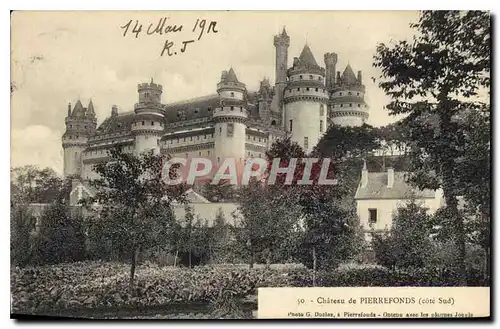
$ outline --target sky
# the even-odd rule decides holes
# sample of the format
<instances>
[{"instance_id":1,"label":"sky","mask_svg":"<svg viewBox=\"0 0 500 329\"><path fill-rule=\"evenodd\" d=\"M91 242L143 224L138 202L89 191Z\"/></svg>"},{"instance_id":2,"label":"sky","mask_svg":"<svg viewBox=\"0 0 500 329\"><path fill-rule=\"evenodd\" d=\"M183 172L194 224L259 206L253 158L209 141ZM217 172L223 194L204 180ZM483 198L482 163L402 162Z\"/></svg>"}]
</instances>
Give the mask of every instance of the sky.
<instances>
[{"instance_id":1,"label":"sky","mask_svg":"<svg viewBox=\"0 0 500 329\"><path fill-rule=\"evenodd\" d=\"M380 77L380 71L372 65L378 43L388 43L411 38L414 32L408 25L418 20L418 11L397 11L247 12L133 12L14 12L12 16L11 53L11 80L15 88L11 98L11 166L35 165L42 168L50 167L62 174L63 166L63 151L61 143L68 103L75 104L79 98L85 107L92 98L99 124L110 114L112 105L116 104L120 112L131 111L137 100L137 84L153 80L163 86L163 104L215 93L222 70L234 69L239 80L246 84L248 90L256 90L264 76L274 82L275 49L273 45L273 36L279 33L284 26L291 39L288 56L289 67L307 42L319 64L324 67L323 54L331 51L338 54L337 70L342 71L349 62L355 72L361 69L366 87L366 100L370 107L368 123L375 126L385 125L396 120L383 108L390 100L370 77ZM151 33L162 17L167 17L165 25L183 27L177 32L147 34L148 28L152 23ZM166 44L171 43L171 57L166 50L161 54ZM195 40L187 44L183 52L183 41ZM210 21L216 32L209 30ZM140 24L134 29L136 20ZM128 30L124 27L130 21Z\"/></svg>"}]
</instances>

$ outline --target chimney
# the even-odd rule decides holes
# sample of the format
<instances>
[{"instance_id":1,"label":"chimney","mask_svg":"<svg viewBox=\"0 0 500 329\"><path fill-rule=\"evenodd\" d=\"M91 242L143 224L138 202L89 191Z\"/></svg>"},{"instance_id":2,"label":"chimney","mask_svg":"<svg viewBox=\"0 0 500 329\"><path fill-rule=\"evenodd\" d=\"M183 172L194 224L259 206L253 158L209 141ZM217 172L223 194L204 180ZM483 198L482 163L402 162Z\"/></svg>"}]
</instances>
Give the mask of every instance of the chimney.
<instances>
[{"instance_id":1,"label":"chimney","mask_svg":"<svg viewBox=\"0 0 500 329\"><path fill-rule=\"evenodd\" d=\"M394 184L394 169L392 167L388 167L387 172L388 176L387 182L387 186L388 188L392 188Z\"/></svg>"},{"instance_id":2,"label":"chimney","mask_svg":"<svg viewBox=\"0 0 500 329\"><path fill-rule=\"evenodd\" d=\"M361 178L361 186L362 188L366 188L368 183L368 172L366 164L366 160L363 160L363 166Z\"/></svg>"},{"instance_id":3,"label":"chimney","mask_svg":"<svg viewBox=\"0 0 500 329\"><path fill-rule=\"evenodd\" d=\"M71 102L69 102L68 105L68 118L71 114Z\"/></svg>"},{"instance_id":4,"label":"chimney","mask_svg":"<svg viewBox=\"0 0 500 329\"><path fill-rule=\"evenodd\" d=\"M357 79L360 85L361 83L362 85L362 72L360 71L358 71L357 75Z\"/></svg>"},{"instance_id":5,"label":"chimney","mask_svg":"<svg viewBox=\"0 0 500 329\"><path fill-rule=\"evenodd\" d=\"M111 114L113 116L117 116L118 114L118 109L117 105L112 105L112 109Z\"/></svg>"}]
</instances>

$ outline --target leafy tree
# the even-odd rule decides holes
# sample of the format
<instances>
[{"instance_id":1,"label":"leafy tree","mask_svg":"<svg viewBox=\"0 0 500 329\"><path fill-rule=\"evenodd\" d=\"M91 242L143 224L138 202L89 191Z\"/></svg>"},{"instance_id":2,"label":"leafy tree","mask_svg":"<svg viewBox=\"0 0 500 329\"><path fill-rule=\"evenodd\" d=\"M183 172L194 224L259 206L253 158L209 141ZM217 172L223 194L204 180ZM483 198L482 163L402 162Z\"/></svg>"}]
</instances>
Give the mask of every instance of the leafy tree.
<instances>
[{"instance_id":1,"label":"leafy tree","mask_svg":"<svg viewBox=\"0 0 500 329\"><path fill-rule=\"evenodd\" d=\"M231 242L231 233L232 233L230 225L228 224L222 209L219 209L216 215L213 226L210 236L210 241L211 259L216 263L223 263L228 261L232 258L234 258Z\"/></svg>"},{"instance_id":2,"label":"leafy tree","mask_svg":"<svg viewBox=\"0 0 500 329\"><path fill-rule=\"evenodd\" d=\"M27 265L31 262L33 257L32 246L32 234L35 230L36 220L28 207L23 204L17 204L15 205L11 205L11 239L10 243L11 259L12 263L18 266L23 266Z\"/></svg>"},{"instance_id":3,"label":"leafy tree","mask_svg":"<svg viewBox=\"0 0 500 329\"><path fill-rule=\"evenodd\" d=\"M285 244L289 235L294 229L300 217L300 209L297 204L291 203L286 194L277 195L270 187L255 179L251 179L248 185L241 188L238 208L241 215L237 222L237 238L248 255L250 268L252 268L257 256L261 256L268 266L276 256L282 245Z\"/></svg>"},{"instance_id":4,"label":"leafy tree","mask_svg":"<svg viewBox=\"0 0 500 329\"><path fill-rule=\"evenodd\" d=\"M478 175L471 180L463 166L472 162L463 160L467 148L476 149L480 154L489 153L489 142L481 146L471 143L470 135L478 128L463 118L469 113L473 113L482 119L481 127L489 122L490 54L490 16L489 12L471 11L464 12L454 11L423 11L418 22L411 25L417 32L412 41L401 41L389 46L382 44L378 46L374 65L382 70L380 86L392 99L386 107L392 115L405 115L401 122L408 137L411 176L410 181L421 188L443 188L448 212L453 221L453 229L458 251L457 264L459 271L460 280L465 286L465 251L466 233L463 219L458 210L458 197L463 193L463 189L472 186L485 187L483 178Z\"/></svg>"},{"instance_id":5,"label":"leafy tree","mask_svg":"<svg viewBox=\"0 0 500 329\"><path fill-rule=\"evenodd\" d=\"M407 267L419 268L424 267L430 250L431 220L431 216L427 214L427 209L416 203L414 199L403 206L399 207L392 221L392 227L390 232L376 233L372 233L373 239L373 248L375 252L375 256L380 265L391 267L396 267L409 268Z\"/></svg>"},{"instance_id":6,"label":"leafy tree","mask_svg":"<svg viewBox=\"0 0 500 329\"><path fill-rule=\"evenodd\" d=\"M80 261L86 259L85 244L85 236L82 216L77 212L71 211L68 205L64 203L62 199L57 199L43 212L40 221L40 228L35 240L36 256L36 261L40 264L54 264L58 263Z\"/></svg>"},{"instance_id":7,"label":"leafy tree","mask_svg":"<svg viewBox=\"0 0 500 329\"><path fill-rule=\"evenodd\" d=\"M137 155L124 152L118 147L108 152L111 160L94 165L94 171L99 175L98 179L91 181L91 185L96 189L95 195L82 201L86 206L97 205L96 210L98 215L94 220L103 231L108 232L114 246L118 246L128 252L131 266L129 287L133 293L134 280L137 258L139 251L162 246L166 244L171 233L175 219L171 206L173 200L184 201L185 186L167 184L161 175L168 175L170 179L175 179L176 168L171 168L170 172L163 173L163 164L166 156L156 155L151 151Z\"/></svg>"},{"instance_id":8,"label":"leafy tree","mask_svg":"<svg viewBox=\"0 0 500 329\"><path fill-rule=\"evenodd\" d=\"M68 186L63 184L63 180L59 176L53 169L49 168L40 169L35 166L27 165L27 166L12 168L11 171L11 201L15 203L49 203L53 201L58 197L68 191Z\"/></svg>"}]
</instances>

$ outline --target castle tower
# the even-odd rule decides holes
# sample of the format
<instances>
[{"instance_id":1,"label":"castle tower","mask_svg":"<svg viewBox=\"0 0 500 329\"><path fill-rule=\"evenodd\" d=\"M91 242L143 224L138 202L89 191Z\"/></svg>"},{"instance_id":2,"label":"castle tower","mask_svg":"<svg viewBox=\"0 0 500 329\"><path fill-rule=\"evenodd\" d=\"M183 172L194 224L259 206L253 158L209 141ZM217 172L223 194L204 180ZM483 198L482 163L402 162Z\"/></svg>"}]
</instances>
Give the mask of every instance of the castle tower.
<instances>
[{"instance_id":1,"label":"castle tower","mask_svg":"<svg viewBox=\"0 0 500 329\"><path fill-rule=\"evenodd\" d=\"M214 127L214 135L215 163L222 164L225 158L234 158L238 161L244 161L245 155L246 119L247 119L246 88L245 84L239 82L232 67L229 71L222 71L221 79L217 86L217 90L220 100L220 104L213 113Z\"/></svg>"},{"instance_id":2,"label":"castle tower","mask_svg":"<svg viewBox=\"0 0 500 329\"><path fill-rule=\"evenodd\" d=\"M265 78L260 83L260 87L258 93L258 104L259 116L262 120L268 124L271 124L271 110L273 94L273 91L270 85L269 79Z\"/></svg>"},{"instance_id":3,"label":"castle tower","mask_svg":"<svg viewBox=\"0 0 500 329\"><path fill-rule=\"evenodd\" d=\"M306 152L310 152L317 143L326 130L327 124L327 112L326 107L328 98L324 83L325 73L325 69L320 67L317 63L308 45L305 45L301 53L299 58L295 57L293 65L288 71L289 82L285 90L284 96L285 110L285 130L290 135L292 140L296 142L303 147Z\"/></svg>"},{"instance_id":4,"label":"castle tower","mask_svg":"<svg viewBox=\"0 0 500 329\"><path fill-rule=\"evenodd\" d=\"M364 100L365 92L365 87L362 82L362 75L360 70L356 77L350 65L348 64L342 75L338 71L338 76L334 86L331 90L329 105L330 118L332 123L343 126L361 126L368 118L369 107Z\"/></svg>"},{"instance_id":5,"label":"castle tower","mask_svg":"<svg viewBox=\"0 0 500 329\"><path fill-rule=\"evenodd\" d=\"M84 108L80 100L79 99L71 111L71 104L68 104L68 111L67 116L65 119L66 130L62 137L62 145L64 152L64 177L74 176L77 177L82 177L82 153L87 146L88 137L94 133L96 129L97 121L93 104L91 99L87 108Z\"/></svg>"},{"instance_id":6,"label":"castle tower","mask_svg":"<svg viewBox=\"0 0 500 329\"><path fill-rule=\"evenodd\" d=\"M283 112L283 94L287 84L288 48L290 44L290 38L287 34L285 28L283 28L282 33L274 37L274 45L276 49L276 58L275 65L276 69L275 80L275 97L274 101L273 108L281 113Z\"/></svg>"},{"instance_id":7,"label":"castle tower","mask_svg":"<svg viewBox=\"0 0 500 329\"><path fill-rule=\"evenodd\" d=\"M325 80L326 84L326 88L329 92L333 89L335 85L335 81L336 67L338 57L336 53L327 53L324 55L324 59L326 70L326 75Z\"/></svg>"},{"instance_id":8,"label":"castle tower","mask_svg":"<svg viewBox=\"0 0 500 329\"><path fill-rule=\"evenodd\" d=\"M161 102L162 86L153 82L152 78L150 83L143 83L138 85L138 103L134 105L135 115L131 130L135 136L135 149L136 155L153 149L155 153L159 153L160 149L159 142L161 135L164 129L164 115Z\"/></svg>"}]
</instances>

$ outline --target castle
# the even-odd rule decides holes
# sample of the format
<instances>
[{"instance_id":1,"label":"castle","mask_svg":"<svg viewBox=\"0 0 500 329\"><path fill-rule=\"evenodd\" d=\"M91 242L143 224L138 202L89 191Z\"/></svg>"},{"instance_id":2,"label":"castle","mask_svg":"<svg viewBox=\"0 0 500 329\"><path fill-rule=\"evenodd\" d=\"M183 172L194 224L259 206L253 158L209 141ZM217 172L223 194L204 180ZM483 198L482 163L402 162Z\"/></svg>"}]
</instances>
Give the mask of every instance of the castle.
<instances>
[{"instance_id":1,"label":"castle","mask_svg":"<svg viewBox=\"0 0 500 329\"><path fill-rule=\"evenodd\" d=\"M219 162L228 157L242 160L251 157L265 157L265 153L275 140L287 136L302 146L306 152L311 151L331 124L358 126L367 121L369 108L364 99L365 91L360 70L356 75L348 64L342 74L336 70L337 54L329 53L324 55L325 68L318 65L308 45L305 45L299 57L294 58L292 67L287 67L290 38L284 30L273 39L276 52L274 87L267 78L260 82L260 89L255 92L247 90L245 84L239 81L233 68L222 72L215 94L169 104L162 104L162 86L152 81L138 85L138 100L133 111L119 113L117 106L113 105L110 116L97 128L97 120L92 100L85 109L79 99L72 110L70 103L65 121L66 130L62 138L64 153L64 177L75 176L84 179L93 179L96 175L92 169L94 163L107 160L107 150L119 144L125 151L140 153L150 149L177 157L207 157Z\"/></svg>"}]
</instances>

